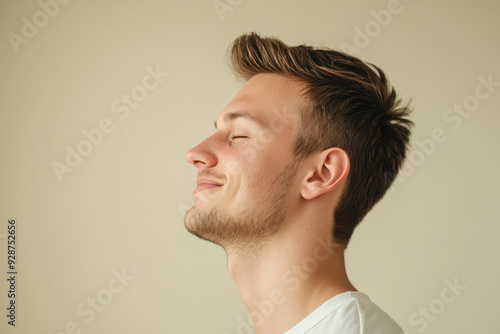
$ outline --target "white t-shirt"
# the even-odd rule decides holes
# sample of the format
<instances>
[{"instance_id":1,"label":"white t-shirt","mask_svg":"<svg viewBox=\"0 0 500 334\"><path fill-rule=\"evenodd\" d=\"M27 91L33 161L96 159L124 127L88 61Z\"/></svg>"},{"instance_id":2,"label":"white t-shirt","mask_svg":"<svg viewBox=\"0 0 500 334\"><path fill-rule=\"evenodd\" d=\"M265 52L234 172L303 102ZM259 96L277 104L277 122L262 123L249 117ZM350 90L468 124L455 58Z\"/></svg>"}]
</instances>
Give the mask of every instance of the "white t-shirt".
<instances>
[{"instance_id":1,"label":"white t-shirt","mask_svg":"<svg viewBox=\"0 0 500 334\"><path fill-rule=\"evenodd\" d=\"M337 333L342 334L405 334L400 326L386 313L371 301L366 294L358 291L349 291L337 295L325 302L296 325L283 334L333 334Z\"/></svg>"}]
</instances>

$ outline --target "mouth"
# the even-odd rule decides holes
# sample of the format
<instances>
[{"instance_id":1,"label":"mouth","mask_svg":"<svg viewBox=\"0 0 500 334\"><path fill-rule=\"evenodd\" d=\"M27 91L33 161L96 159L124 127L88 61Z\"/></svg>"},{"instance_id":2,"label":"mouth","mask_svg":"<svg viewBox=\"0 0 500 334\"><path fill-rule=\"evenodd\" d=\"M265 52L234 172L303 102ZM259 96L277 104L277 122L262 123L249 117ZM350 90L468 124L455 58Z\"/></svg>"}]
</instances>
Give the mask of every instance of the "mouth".
<instances>
[{"instance_id":1,"label":"mouth","mask_svg":"<svg viewBox=\"0 0 500 334\"><path fill-rule=\"evenodd\" d=\"M195 189L193 193L195 194L195 193L210 189L212 189L222 187L222 185L213 184L205 183L200 183Z\"/></svg>"},{"instance_id":2,"label":"mouth","mask_svg":"<svg viewBox=\"0 0 500 334\"><path fill-rule=\"evenodd\" d=\"M222 184L216 181L206 178L198 178L197 181L197 186L194 191L193 194L206 190L211 189L217 188L222 186Z\"/></svg>"}]
</instances>

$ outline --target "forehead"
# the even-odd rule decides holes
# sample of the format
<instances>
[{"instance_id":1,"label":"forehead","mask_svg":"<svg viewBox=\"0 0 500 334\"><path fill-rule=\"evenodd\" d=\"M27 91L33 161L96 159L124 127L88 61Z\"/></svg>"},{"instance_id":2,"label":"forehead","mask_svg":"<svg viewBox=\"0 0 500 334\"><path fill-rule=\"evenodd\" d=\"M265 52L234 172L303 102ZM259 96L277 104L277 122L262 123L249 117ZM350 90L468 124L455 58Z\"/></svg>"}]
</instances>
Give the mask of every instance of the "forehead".
<instances>
[{"instance_id":1,"label":"forehead","mask_svg":"<svg viewBox=\"0 0 500 334\"><path fill-rule=\"evenodd\" d=\"M251 117L235 117L249 120L254 117L255 121L265 127L270 127L272 123L280 122L292 129L297 127L301 109L305 102L301 94L301 90L306 86L301 82L297 81L278 74L262 73L254 76L248 81L234 97L227 107L223 109L218 118L215 124L221 124L236 118L229 115L238 114L246 114Z\"/></svg>"}]
</instances>

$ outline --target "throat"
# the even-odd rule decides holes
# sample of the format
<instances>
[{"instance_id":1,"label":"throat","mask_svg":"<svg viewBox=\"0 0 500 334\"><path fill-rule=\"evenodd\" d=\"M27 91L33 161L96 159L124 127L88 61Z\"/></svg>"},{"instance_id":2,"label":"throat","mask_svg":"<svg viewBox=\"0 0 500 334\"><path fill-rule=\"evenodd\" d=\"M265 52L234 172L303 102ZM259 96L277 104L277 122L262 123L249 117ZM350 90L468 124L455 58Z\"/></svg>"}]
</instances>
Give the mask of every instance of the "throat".
<instances>
[{"instance_id":1,"label":"throat","mask_svg":"<svg viewBox=\"0 0 500 334\"><path fill-rule=\"evenodd\" d=\"M251 252L244 250L237 251L233 249L227 250L227 261L229 273L239 288L241 297L252 318L256 333L273 333L284 332L300 321L327 300L340 293L357 290L348 280L344 265L343 253L325 249L322 253L312 248L309 254L299 251L292 245L279 245L275 247L266 246Z\"/></svg>"}]
</instances>

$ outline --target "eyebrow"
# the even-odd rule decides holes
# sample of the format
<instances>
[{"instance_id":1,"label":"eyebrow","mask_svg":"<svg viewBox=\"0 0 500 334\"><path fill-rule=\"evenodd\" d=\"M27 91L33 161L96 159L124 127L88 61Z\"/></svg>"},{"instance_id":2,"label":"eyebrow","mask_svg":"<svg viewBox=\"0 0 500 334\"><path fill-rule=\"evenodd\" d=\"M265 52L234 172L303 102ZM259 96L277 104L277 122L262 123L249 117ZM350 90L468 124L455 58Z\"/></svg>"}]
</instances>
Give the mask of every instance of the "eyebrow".
<instances>
[{"instance_id":1,"label":"eyebrow","mask_svg":"<svg viewBox=\"0 0 500 334\"><path fill-rule=\"evenodd\" d=\"M230 112L225 114L223 118L224 123L225 122L230 122L235 120L239 118L243 118L252 122L262 127L263 127L263 124L261 120L254 116L246 112L242 111L237 111L239 112ZM217 128L217 121L214 121L214 124L216 130Z\"/></svg>"}]
</instances>

